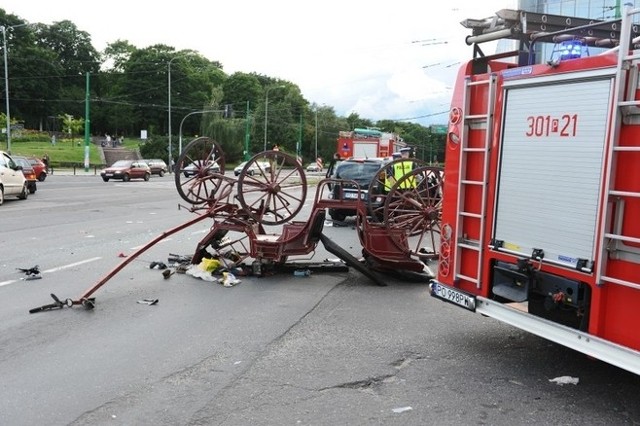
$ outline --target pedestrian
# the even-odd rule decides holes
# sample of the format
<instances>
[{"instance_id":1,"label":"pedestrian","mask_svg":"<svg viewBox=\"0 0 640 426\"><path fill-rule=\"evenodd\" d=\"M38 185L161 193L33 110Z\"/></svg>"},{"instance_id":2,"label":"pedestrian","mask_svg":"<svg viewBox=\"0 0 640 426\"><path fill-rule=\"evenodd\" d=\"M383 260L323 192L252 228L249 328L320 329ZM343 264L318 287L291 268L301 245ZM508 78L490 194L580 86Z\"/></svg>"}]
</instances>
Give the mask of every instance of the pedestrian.
<instances>
[{"instance_id":1,"label":"pedestrian","mask_svg":"<svg viewBox=\"0 0 640 426\"><path fill-rule=\"evenodd\" d=\"M56 144L56 137L54 133L51 137L51 143L54 147Z\"/></svg>"},{"instance_id":2,"label":"pedestrian","mask_svg":"<svg viewBox=\"0 0 640 426\"><path fill-rule=\"evenodd\" d=\"M400 160L402 161L398 161L393 164L393 178L395 182L399 182L401 178L407 174L411 173L413 169L413 161L410 161L410 154L413 149L406 147L400 150L401 157ZM410 177L400 182L399 190L405 190L414 189L416 186L416 182L415 177Z\"/></svg>"},{"instance_id":3,"label":"pedestrian","mask_svg":"<svg viewBox=\"0 0 640 426\"><path fill-rule=\"evenodd\" d=\"M280 145L276 144L274 146L273 144L272 150L275 151L279 151L279 146Z\"/></svg>"},{"instance_id":4,"label":"pedestrian","mask_svg":"<svg viewBox=\"0 0 640 426\"><path fill-rule=\"evenodd\" d=\"M45 164L45 168L47 171L47 173L52 173L50 170L50 159L47 153L46 152L42 158L42 162Z\"/></svg>"},{"instance_id":5,"label":"pedestrian","mask_svg":"<svg viewBox=\"0 0 640 426\"><path fill-rule=\"evenodd\" d=\"M394 170L394 166L390 164L390 166L386 168L385 173L383 191L384 194L388 194L391 188L396 181L395 176ZM392 162L401 158L401 152L394 152L392 155Z\"/></svg>"}]
</instances>

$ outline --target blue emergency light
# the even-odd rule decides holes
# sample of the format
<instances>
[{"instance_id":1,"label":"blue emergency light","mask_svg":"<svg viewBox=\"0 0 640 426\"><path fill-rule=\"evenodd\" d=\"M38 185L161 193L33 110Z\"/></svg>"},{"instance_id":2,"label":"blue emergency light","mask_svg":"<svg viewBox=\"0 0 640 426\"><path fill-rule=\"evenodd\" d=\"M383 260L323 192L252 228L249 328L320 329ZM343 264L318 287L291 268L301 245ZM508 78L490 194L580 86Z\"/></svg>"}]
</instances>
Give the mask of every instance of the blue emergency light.
<instances>
[{"instance_id":1,"label":"blue emergency light","mask_svg":"<svg viewBox=\"0 0 640 426\"><path fill-rule=\"evenodd\" d=\"M581 40L568 40L560 43L559 49L560 53L560 59L563 60L574 59L582 57L582 55L584 44Z\"/></svg>"}]
</instances>

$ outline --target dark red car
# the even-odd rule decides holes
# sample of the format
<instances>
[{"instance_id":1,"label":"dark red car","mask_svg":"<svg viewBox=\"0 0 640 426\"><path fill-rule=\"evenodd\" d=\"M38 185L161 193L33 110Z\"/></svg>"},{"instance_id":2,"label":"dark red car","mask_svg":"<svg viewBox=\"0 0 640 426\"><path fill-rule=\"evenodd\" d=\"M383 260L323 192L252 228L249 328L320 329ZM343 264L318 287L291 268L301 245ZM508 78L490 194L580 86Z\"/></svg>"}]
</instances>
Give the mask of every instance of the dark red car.
<instances>
[{"instance_id":1,"label":"dark red car","mask_svg":"<svg viewBox=\"0 0 640 426\"><path fill-rule=\"evenodd\" d=\"M27 187L31 195L37 191L37 176L35 172L30 163L26 157L14 155L15 156L11 156L18 166L20 166L27 182Z\"/></svg>"},{"instance_id":2,"label":"dark red car","mask_svg":"<svg viewBox=\"0 0 640 426\"><path fill-rule=\"evenodd\" d=\"M39 159L33 157L29 157L28 160L34 170L35 174L36 174L37 180L41 182L45 180L48 174L48 171L46 165Z\"/></svg>"},{"instance_id":3,"label":"dark red car","mask_svg":"<svg viewBox=\"0 0 640 426\"><path fill-rule=\"evenodd\" d=\"M143 179L147 182L151 175L151 169L145 161L141 160L121 160L117 161L109 167L101 171L101 176L104 181L107 182L111 179L118 179L126 182L132 179Z\"/></svg>"}]
</instances>

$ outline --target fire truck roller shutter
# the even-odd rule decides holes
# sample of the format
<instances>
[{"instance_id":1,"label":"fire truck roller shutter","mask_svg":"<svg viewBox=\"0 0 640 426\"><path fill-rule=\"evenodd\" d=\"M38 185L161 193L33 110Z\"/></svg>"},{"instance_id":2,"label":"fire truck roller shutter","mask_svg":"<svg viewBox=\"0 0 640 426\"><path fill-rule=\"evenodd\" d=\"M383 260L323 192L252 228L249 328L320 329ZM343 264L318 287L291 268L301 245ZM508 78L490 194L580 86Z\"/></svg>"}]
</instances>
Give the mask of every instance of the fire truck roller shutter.
<instances>
[{"instance_id":1,"label":"fire truck roller shutter","mask_svg":"<svg viewBox=\"0 0 640 426\"><path fill-rule=\"evenodd\" d=\"M597 75L587 73L536 78L505 84L505 105L494 233L493 238L504 243L502 248L529 257L535 249L543 249L545 261L575 268L580 259L593 260L595 256L595 236L597 228L598 208L608 116L611 110L613 82L610 69Z\"/></svg>"}]
</instances>

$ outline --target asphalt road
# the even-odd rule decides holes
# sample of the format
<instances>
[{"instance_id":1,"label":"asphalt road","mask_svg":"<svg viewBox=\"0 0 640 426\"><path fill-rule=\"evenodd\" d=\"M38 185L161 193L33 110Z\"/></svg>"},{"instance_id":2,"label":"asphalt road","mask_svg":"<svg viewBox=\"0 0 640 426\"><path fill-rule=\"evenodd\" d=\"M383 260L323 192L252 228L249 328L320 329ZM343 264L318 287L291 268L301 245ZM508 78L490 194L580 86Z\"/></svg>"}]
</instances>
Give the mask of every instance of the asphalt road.
<instances>
[{"instance_id":1,"label":"asphalt road","mask_svg":"<svg viewBox=\"0 0 640 426\"><path fill-rule=\"evenodd\" d=\"M0 312L0 425L403 425L518 424L603 425L640 424L640 377L500 323L431 298L425 283L402 280L399 275L385 276L386 287L377 286L357 271L316 273L304 279L288 273L264 277L241 277L242 283L230 288L177 273L167 280L148 266L153 261L166 261L169 253L190 254L212 224L205 221L171 236L154 246L96 291L96 309L88 311L80 307L29 314L31 308L51 302L50 292L62 298L78 298L129 254L163 232L194 217L182 208L170 175L147 182L102 182L99 177L52 175L26 201L8 200L0 208L0 299L4 302ZM360 247L352 226L326 227L324 233L357 257ZM37 265L42 269L42 279L27 281L17 269ZM578 384L559 385L550 380L564 376L580 379ZM312 260L334 257L319 246ZM153 306L136 303L147 298L160 300Z\"/></svg>"}]
</instances>

